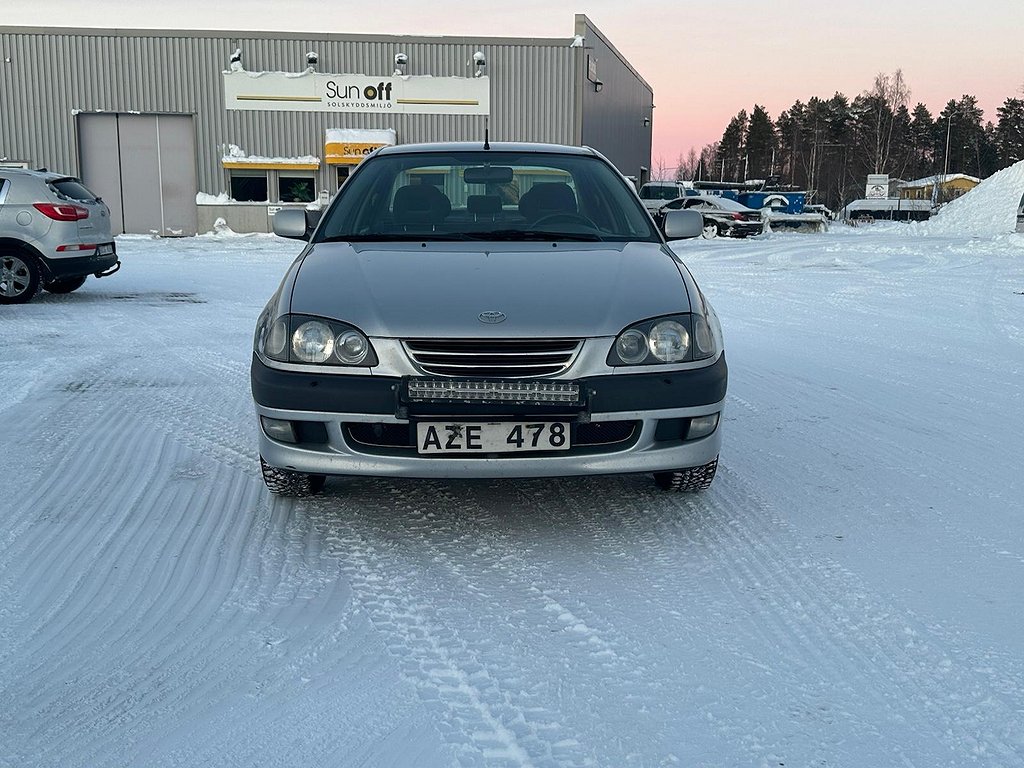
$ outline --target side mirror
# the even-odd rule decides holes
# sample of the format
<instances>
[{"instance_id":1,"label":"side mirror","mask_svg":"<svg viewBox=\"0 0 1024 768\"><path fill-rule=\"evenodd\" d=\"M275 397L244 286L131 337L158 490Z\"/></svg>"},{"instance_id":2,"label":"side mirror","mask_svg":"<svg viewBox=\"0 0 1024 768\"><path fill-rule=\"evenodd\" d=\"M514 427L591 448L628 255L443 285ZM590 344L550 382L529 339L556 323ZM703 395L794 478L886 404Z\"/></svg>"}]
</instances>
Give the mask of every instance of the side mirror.
<instances>
[{"instance_id":1,"label":"side mirror","mask_svg":"<svg viewBox=\"0 0 1024 768\"><path fill-rule=\"evenodd\" d=\"M670 210L665 212L662 228L666 238L670 240L695 238L701 235L703 230L703 217L697 210Z\"/></svg>"},{"instance_id":2,"label":"side mirror","mask_svg":"<svg viewBox=\"0 0 1024 768\"><path fill-rule=\"evenodd\" d=\"M311 231L308 222L306 209L285 208L276 212L273 218L273 230L275 234L281 237L308 241Z\"/></svg>"}]
</instances>

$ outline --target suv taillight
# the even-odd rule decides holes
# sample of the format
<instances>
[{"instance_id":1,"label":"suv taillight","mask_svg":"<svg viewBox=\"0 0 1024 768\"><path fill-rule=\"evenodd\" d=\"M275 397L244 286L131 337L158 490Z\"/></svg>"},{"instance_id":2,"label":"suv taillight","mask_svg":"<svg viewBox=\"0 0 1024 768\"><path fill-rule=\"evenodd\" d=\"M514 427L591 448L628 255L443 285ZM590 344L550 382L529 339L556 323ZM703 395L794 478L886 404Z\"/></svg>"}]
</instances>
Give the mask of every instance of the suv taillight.
<instances>
[{"instance_id":1,"label":"suv taillight","mask_svg":"<svg viewBox=\"0 0 1024 768\"><path fill-rule=\"evenodd\" d=\"M77 221L83 219L88 218L90 212L85 208L77 205L65 204L36 203L32 206L51 219L59 221Z\"/></svg>"}]
</instances>

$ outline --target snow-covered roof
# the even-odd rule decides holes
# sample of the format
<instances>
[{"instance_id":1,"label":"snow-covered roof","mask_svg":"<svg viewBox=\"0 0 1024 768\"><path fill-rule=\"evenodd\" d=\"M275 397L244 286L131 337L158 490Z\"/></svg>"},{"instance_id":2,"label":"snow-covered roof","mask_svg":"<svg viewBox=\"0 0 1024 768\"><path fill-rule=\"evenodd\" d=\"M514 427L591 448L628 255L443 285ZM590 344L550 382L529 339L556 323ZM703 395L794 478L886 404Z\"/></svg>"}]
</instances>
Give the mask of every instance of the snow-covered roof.
<instances>
[{"instance_id":1,"label":"snow-covered roof","mask_svg":"<svg viewBox=\"0 0 1024 768\"><path fill-rule=\"evenodd\" d=\"M897 183L899 188L905 188L922 187L934 185L938 181L945 183L960 179L971 181L976 184L980 183L981 179L976 177L960 173L953 174L939 174L911 181L905 181Z\"/></svg>"}]
</instances>

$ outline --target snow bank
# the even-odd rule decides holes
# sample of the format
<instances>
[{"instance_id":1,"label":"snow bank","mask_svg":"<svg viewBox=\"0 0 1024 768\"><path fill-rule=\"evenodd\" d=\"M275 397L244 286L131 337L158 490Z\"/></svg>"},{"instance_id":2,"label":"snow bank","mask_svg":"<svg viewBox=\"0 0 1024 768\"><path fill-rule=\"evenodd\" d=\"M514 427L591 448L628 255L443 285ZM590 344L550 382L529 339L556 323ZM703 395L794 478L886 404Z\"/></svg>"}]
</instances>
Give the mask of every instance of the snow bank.
<instances>
[{"instance_id":1,"label":"snow bank","mask_svg":"<svg viewBox=\"0 0 1024 768\"><path fill-rule=\"evenodd\" d=\"M959 235L992 236L1014 231L1016 224L1016 211L1024 190L1024 160L990 176L969 192L944 206L935 217L921 225L922 233L932 235Z\"/></svg>"},{"instance_id":2,"label":"snow bank","mask_svg":"<svg viewBox=\"0 0 1024 768\"><path fill-rule=\"evenodd\" d=\"M215 195L203 192L198 192L196 196L196 205L211 205L226 204L232 202L231 198L225 191Z\"/></svg>"},{"instance_id":3,"label":"snow bank","mask_svg":"<svg viewBox=\"0 0 1024 768\"><path fill-rule=\"evenodd\" d=\"M292 157L270 157L255 155L249 155L236 144L227 144L226 153L222 158L223 162L251 164L299 165L320 165L320 158L311 155Z\"/></svg>"}]
</instances>

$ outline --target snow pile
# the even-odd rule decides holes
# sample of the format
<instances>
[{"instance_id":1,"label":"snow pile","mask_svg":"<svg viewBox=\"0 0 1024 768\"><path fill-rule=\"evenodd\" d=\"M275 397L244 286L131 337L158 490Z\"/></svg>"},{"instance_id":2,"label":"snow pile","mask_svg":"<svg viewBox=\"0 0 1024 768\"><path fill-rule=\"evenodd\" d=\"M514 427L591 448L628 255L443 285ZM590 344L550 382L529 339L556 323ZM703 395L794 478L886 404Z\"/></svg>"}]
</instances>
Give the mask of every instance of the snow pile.
<instances>
[{"instance_id":1,"label":"snow pile","mask_svg":"<svg viewBox=\"0 0 1024 768\"><path fill-rule=\"evenodd\" d=\"M238 145L228 144L226 148L226 152L222 158L222 162L228 163L257 164L292 165L320 165L320 158L312 155L293 157L270 157L246 154Z\"/></svg>"},{"instance_id":2,"label":"snow pile","mask_svg":"<svg viewBox=\"0 0 1024 768\"><path fill-rule=\"evenodd\" d=\"M196 205L213 205L224 204L232 202L231 198L226 192L222 192L217 195L213 195L205 192L198 192L196 196Z\"/></svg>"},{"instance_id":3,"label":"snow pile","mask_svg":"<svg viewBox=\"0 0 1024 768\"><path fill-rule=\"evenodd\" d=\"M927 222L922 228L926 234L992 236L1014 231L1016 224L1016 211L1024 191L1024 159L990 176L969 192L944 206L937 215Z\"/></svg>"}]
</instances>

